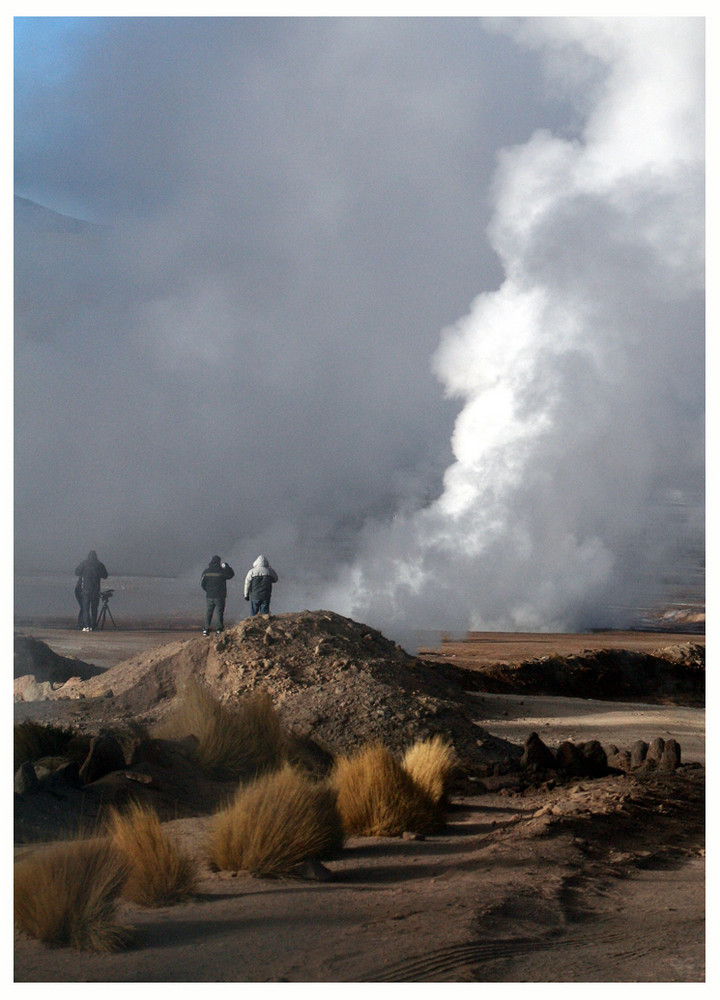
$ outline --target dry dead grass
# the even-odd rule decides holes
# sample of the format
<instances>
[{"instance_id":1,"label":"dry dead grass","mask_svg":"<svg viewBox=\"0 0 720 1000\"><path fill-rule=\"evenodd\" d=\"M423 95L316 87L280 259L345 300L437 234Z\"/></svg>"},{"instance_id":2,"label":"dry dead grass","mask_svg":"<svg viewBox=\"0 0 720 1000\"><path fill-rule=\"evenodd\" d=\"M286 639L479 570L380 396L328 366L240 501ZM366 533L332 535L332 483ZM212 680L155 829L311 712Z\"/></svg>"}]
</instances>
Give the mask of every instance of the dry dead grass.
<instances>
[{"instance_id":1,"label":"dry dead grass","mask_svg":"<svg viewBox=\"0 0 720 1000\"><path fill-rule=\"evenodd\" d=\"M260 777L239 789L231 804L217 814L209 847L210 860L217 869L246 870L257 875L288 875L300 863L311 858L327 857L342 846L343 832L336 804L336 793L326 785L315 782L305 773L287 764L281 770Z\"/></svg>"},{"instance_id":2,"label":"dry dead grass","mask_svg":"<svg viewBox=\"0 0 720 1000\"><path fill-rule=\"evenodd\" d=\"M363 748L355 755L338 757L329 780L331 785L337 790L339 810L344 831L347 835L368 836L397 836L406 831L425 833L438 829L442 822L442 813L428 795L417 785L391 752L383 746L375 744Z\"/></svg>"},{"instance_id":3,"label":"dry dead grass","mask_svg":"<svg viewBox=\"0 0 720 1000\"><path fill-rule=\"evenodd\" d=\"M278 768L285 761L285 736L270 695L264 690L255 693L236 705L223 704L207 689L191 678L165 720L155 730L156 734L167 739L180 739L192 734L198 739L197 754L198 763L205 771L238 778L248 778Z\"/></svg>"},{"instance_id":4,"label":"dry dead grass","mask_svg":"<svg viewBox=\"0 0 720 1000\"><path fill-rule=\"evenodd\" d=\"M94 951L115 951L127 945L132 937L131 929L117 924L115 920L117 900L128 873L127 862L112 844L102 839L68 841L17 862L14 874L14 917L16 926L29 935L49 944Z\"/></svg>"},{"instance_id":5,"label":"dry dead grass","mask_svg":"<svg viewBox=\"0 0 720 1000\"><path fill-rule=\"evenodd\" d=\"M410 776L416 785L438 806L446 801L448 784L457 766L457 754L450 742L439 734L428 740L416 742L406 750L402 760L402 767Z\"/></svg>"},{"instance_id":6,"label":"dry dead grass","mask_svg":"<svg viewBox=\"0 0 720 1000\"><path fill-rule=\"evenodd\" d=\"M33 763L45 758L66 760L73 759L81 764L85 758L89 748L90 736L77 734L72 729L53 725L44 725L28 719L14 725L14 764L15 770L26 761Z\"/></svg>"},{"instance_id":7,"label":"dry dead grass","mask_svg":"<svg viewBox=\"0 0 720 1000\"><path fill-rule=\"evenodd\" d=\"M198 866L196 860L182 850L164 832L157 813L151 806L134 803L125 810L111 809L108 820L109 838L128 862L129 871L121 893L124 897L145 907L167 906L180 902L194 894L198 879Z\"/></svg>"}]
</instances>

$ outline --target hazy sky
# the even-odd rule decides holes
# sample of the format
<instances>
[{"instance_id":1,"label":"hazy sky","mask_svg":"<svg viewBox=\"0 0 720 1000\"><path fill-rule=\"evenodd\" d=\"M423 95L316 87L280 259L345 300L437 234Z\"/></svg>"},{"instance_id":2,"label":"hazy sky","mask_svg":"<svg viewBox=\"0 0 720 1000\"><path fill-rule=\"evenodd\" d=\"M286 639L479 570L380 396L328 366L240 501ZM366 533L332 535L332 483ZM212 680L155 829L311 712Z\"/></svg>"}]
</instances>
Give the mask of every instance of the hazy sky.
<instances>
[{"instance_id":1,"label":"hazy sky","mask_svg":"<svg viewBox=\"0 0 720 1000\"><path fill-rule=\"evenodd\" d=\"M262 550L287 582L280 610L321 605L373 622L460 627L553 626L598 618L610 601L643 600L682 552L702 544L704 324L703 20L376 18L239 18L15 19L15 306L15 570L69 571L93 547L115 573L196 574L216 551L244 570Z\"/></svg>"}]
</instances>

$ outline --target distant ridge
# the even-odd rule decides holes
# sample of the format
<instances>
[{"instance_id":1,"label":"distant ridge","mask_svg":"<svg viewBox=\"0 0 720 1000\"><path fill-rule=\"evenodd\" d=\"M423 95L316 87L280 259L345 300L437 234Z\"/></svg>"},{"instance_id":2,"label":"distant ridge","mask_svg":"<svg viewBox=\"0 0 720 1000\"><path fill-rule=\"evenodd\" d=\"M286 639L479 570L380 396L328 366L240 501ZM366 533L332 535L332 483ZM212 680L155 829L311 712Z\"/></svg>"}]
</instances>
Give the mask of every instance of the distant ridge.
<instances>
[{"instance_id":1,"label":"distant ridge","mask_svg":"<svg viewBox=\"0 0 720 1000\"><path fill-rule=\"evenodd\" d=\"M93 233L101 231L104 227L100 224L94 223L55 211L31 200L14 194L14 219L16 230L20 227L38 234L42 233L51 234Z\"/></svg>"}]
</instances>

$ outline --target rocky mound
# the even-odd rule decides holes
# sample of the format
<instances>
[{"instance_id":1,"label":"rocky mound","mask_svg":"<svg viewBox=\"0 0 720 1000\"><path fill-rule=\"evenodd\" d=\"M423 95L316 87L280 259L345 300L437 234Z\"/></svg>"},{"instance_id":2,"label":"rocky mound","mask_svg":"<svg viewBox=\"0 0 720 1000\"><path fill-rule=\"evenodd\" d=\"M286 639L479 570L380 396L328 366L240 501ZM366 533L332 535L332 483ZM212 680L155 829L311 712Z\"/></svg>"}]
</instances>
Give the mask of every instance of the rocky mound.
<instances>
[{"instance_id":1,"label":"rocky mound","mask_svg":"<svg viewBox=\"0 0 720 1000\"><path fill-rule=\"evenodd\" d=\"M639 700L658 703L668 702L698 707L705 705L705 648L702 644L680 643L648 653L625 650L591 650L566 656L550 655L510 664L500 663L485 665L462 672L462 682L468 689L488 692L560 696L609 700Z\"/></svg>"},{"instance_id":2,"label":"rocky mound","mask_svg":"<svg viewBox=\"0 0 720 1000\"><path fill-rule=\"evenodd\" d=\"M121 663L86 681L73 680L51 694L52 698L84 698L89 717L105 726L124 719L147 724L161 719L190 676L206 684L222 702L231 702L261 687L269 691L285 726L300 737L309 737L332 753L345 752L376 740L399 752L412 742L438 733L452 739L464 767L471 772L518 757L521 749L490 734L473 722L466 695L450 671L415 658L373 628L328 611L306 612L249 618L218 636L199 638L158 647ZM87 700L95 699L94 710Z\"/></svg>"}]
</instances>

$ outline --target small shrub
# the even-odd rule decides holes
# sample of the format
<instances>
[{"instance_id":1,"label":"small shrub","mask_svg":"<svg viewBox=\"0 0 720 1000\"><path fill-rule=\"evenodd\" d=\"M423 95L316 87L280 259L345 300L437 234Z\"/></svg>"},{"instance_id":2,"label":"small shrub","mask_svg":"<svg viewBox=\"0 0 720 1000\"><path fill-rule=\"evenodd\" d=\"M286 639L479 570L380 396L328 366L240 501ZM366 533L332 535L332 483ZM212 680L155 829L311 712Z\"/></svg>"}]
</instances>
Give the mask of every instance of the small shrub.
<instances>
[{"instance_id":1,"label":"small shrub","mask_svg":"<svg viewBox=\"0 0 720 1000\"><path fill-rule=\"evenodd\" d=\"M457 755L451 744L439 734L430 739L416 742L406 750L402 760L403 769L408 773L414 782L430 799L434 803L439 806L447 801L447 789L449 781L457 765Z\"/></svg>"},{"instance_id":2,"label":"small shrub","mask_svg":"<svg viewBox=\"0 0 720 1000\"><path fill-rule=\"evenodd\" d=\"M17 927L29 935L49 944L94 951L114 951L130 943L132 931L115 923L115 915L117 900L128 873L128 866L121 854L106 840L95 839L86 841L78 840L61 844L33 855L16 863L14 875L14 917Z\"/></svg>"},{"instance_id":3,"label":"small shrub","mask_svg":"<svg viewBox=\"0 0 720 1000\"><path fill-rule=\"evenodd\" d=\"M14 766L16 771L25 762L33 763L44 758L53 758L72 759L82 763L89 749L90 737L59 726L45 725L29 720L14 725Z\"/></svg>"},{"instance_id":4,"label":"small shrub","mask_svg":"<svg viewBox=\"0 0 720 1000\"><path fill-rule=\"evenodd\" d=\"M156 734L168 739L179 739L193 734L198 740L196 752L198 764L207 772L236 778L252 777L280 766L284 760L284 734L270 695L264 690L251 695L236 705L223 704L206 688L192 678L164 721L156 730Z\"/></svg>"},{"instance_id":5,"label":"small shrub","mask_svg":"<svg viewBox=\"0 0 720 1000\"><path fill-rule=\"evenodd\" d=\"M198 874L197 864L193 858L181 850L166 834L154 809L150 806L133 803L124 811L112 808L108 822L110 839L127 861L129 872L121 893L124 897L146 907L171 905L186 899L194 893L197 884Z\"/></svg>"},{"instance_id":6,"label":"small shrub","mask_svg":"<svg viewBox=\"0 0 720 1000\"><path fill-rule=\"evenodd\" d=\"M338 757L330 779L331 784L338 792L338 805L344 832L349 835L368 836L397 836L406 831L421 833L430 832L438 828L442 821L441 813L430 798L417 786L392 753L382 745L372 745L362 749L354 755Z\"/></svg>"},{"instance_id":7,"label":"small shrub","mask_svg":"<svg viewBox=\"0 0 720 1000\"><path fill-rule=\"evenodd\" d=\"M336 804L336 793L326 785L315 783L307 774L287 764L280 770L260 777L239 789L231 804L217 814L209 848L211 861L218 869L245 870L257 875L287 875L301 862L310 858L328 857L342 846L343 832Z\"/></svg>"}]
</instances>

